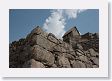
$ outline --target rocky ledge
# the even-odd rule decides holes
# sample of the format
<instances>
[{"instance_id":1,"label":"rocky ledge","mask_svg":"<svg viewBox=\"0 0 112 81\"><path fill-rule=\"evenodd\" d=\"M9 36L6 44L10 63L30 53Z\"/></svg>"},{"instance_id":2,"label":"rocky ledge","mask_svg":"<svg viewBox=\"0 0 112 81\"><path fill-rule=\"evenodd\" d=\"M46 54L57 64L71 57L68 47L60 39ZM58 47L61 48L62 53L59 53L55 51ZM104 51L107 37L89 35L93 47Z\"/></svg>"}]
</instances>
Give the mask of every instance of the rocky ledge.
<instances>
[{"instance_id":1,"label":"rocky ledge","mask_svg":"<svg viewBox=\"0 0 112 81\"><path fill-rule=\"evenodd\" d=\"M78 29L76 32L75 29L72 29L65 33L64 37L63 35L63 40L59 39L54 35L51 33L47 33L42 30L41 27L36 27L36 28L32 30L30 34L28 34L26 38L22 39L18 40L20 41L15 41L11 43L10 42L9 49L9 68L98 68L99 66L99 38L98 33L93 34L91 33L87 33L83 35L81 35L78 33ZM73 35L69 35L70 33L71 31Z\"/></svg>"}]
</instances>

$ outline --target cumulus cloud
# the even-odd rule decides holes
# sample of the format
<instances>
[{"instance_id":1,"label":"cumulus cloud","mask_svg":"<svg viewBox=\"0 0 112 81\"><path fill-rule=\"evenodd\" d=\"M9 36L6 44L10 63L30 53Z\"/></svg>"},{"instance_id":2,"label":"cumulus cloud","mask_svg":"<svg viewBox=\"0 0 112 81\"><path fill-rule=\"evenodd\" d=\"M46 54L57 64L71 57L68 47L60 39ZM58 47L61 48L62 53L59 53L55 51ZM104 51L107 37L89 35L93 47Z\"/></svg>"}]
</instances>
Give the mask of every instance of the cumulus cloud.
<instances>
[{"instance_id":1,"label":"cumulus cloud","mask_svg":"<svg viewBox=\"0 0 112 81\"><path fill-rule=\"evenodd\" d=\"M76 19L78 14L86 10L87 9L67 9L65 10L64 11L67 16L69 20L70 19L72 19L70 18Z\"/></svg>"},{"instance_id":2,"label":"cumulus cloud","mask_svg":"<svg viewBox=\"0 0 112 81\"><path fill-rule=\"evenodd\" d=\"M65 30L64 30L66 22L65 24L65 18L63 16L62 10L53 10L50 17L49 16L47 20L46 18L46 20L43 27L44 27L44 28L47 32L55 34L57 37L62 38L60 37L64 34L62 33L65 33Z\"/></svg>"},{"instance_id":3,"label":"cumulus cloud","mask_svg":"<svg viewBox=\"0 0 112 81\"><path fill-rule=\"evenodd\" d=\"M52 33L58 37L59 38L61 38L65 32L65 27L67 18L68 19L76 19L78 14L86 10L81 9L83 10L79 9L58 9L56 10L51 10L51 15L46 19L44 24L43 27L48 33Z\"/></svg>"}]
</instances>

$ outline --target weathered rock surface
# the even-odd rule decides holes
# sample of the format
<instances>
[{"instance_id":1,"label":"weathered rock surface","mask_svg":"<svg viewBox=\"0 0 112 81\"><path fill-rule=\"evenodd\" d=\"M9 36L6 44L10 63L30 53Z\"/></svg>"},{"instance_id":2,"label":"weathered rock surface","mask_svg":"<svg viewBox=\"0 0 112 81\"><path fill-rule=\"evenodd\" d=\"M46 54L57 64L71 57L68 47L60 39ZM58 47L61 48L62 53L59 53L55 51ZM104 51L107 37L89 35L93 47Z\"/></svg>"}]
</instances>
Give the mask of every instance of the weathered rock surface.
<instances>
[{"instance_id":1,"label":"weathered rock surface","mask_svg":"<svg viewBox=\"0 0 112 81\"><path fill-rule=\"evenodd\" d=\"M86 68L85 64L83 62L79 61L75 60L77 61L74 60L72 63L72 67L75 68Z\"/></svg>"},{"instance_id":2,"label":"weathered rock surface","mask_svg":"<svg viewBox=\"0 0 112 81\"><path fill-rule=\"evenodd\" d=\"M36 61L33 59L32 59L28 61L23 64L23 68L45 68L45 66L40 62Z\"/></svg>"},{"instance_id":3,"label":"weathered rock surface","mask_svg":"<svg viewBox=\"0 0 112 81\"><path fill-rule=\"evenodd\" d=\"M98 68L99 66L99 37L98 33L92 34L93 33L88 33L81 36L78 31L77 29L73 28L66 33L65 34L63 37L63 40L57 38L54 34L50 33L49 34L43 31L40 27L36 27L36 28L32 30L30 34L28 34L26 38L22 39L18 40L20 41L15 41L10 44L9 51L9 67L12 68Z\"/></svg>"},{"instance_id":4,"label":"weathered rock surface","mask_svg":"<svg viewBox=\"0 0 112 81\"><path fill-rule=\"evenodd\" d=\"M50 66L54 64L54 55L50 52L37 45L34 45L31 49L32 56L34 59L39 61L42 62L42 63Z\"/></svg>"},{"instance_id":5,"label":"weathered rock surface","mask_svg":"<svg viewBox=\"0 0 112 81\"><path fill-rule=\"evenodd\" d=\"M70 64L69 60L63 56L59 56L61 57L58 57L58 66L61 67L66 68L70 68L71 67Z\"/></svg>"}]
</instances>

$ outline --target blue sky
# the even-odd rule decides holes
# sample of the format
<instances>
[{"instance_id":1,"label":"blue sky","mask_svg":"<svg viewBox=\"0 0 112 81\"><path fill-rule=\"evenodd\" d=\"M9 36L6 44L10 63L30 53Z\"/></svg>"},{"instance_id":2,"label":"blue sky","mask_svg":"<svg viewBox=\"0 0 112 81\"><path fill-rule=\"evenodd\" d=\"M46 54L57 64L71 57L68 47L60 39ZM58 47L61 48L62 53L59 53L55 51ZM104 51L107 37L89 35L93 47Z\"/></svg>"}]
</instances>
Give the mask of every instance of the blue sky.
<instances>
[{"instance_id":1,"label":"blue sky","mask_svg":"<svg viewBox=\"0 0 112 81\"><path fill-rule=\"evenodd\" d=\"M47 20L50 15L51 17L51 10L49 9L11 9L9 12L9 42L15 41L16 40L20 40L18 39L23 38L27 36L27 34L31 32L31 30L37 26L43 27L43 25L46 21L46 18ZM81 34L83 34L87 32L93 32L91 33L98 32L99 32L99 10L97 9L89 9L87 10L86 10L77 15L77 16L74 20L73 18L69 19L66 19L65 21L66 23L64 29L66 31L75 26L76 26L78 30L79 30Z\"/></svg>"}]
</instances>

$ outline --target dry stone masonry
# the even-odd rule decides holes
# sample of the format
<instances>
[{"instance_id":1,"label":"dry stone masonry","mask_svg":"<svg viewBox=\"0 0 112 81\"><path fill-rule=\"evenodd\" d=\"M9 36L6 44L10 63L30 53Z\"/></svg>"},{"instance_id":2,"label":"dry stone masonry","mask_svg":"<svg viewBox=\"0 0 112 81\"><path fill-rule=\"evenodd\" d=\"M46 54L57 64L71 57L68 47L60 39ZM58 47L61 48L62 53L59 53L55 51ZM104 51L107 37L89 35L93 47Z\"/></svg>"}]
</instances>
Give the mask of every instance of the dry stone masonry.
<instances>
[{"instance_id":1,"label":"dry stone masonry","mask_svg":"<svg viewBox=\"0 0 112 81\"><path fill-rule=\"evenodd\" d=\"M11 43L10 42L9 49L9 68L98 68L99 66L99 37L98 33L93 33L95 34L89 33L89 32L83 35L80 35L80 34L76 27L74 27L65 33L63 37L63 40L57 38L54 34L50 33L47 33L42 30L41 27L37 26L36 28L32 30L30 34L28 34L26 38L20 39L19 41L15 41Z\"/></svg>"}]
</instances>

